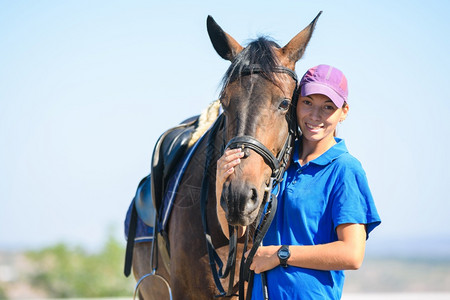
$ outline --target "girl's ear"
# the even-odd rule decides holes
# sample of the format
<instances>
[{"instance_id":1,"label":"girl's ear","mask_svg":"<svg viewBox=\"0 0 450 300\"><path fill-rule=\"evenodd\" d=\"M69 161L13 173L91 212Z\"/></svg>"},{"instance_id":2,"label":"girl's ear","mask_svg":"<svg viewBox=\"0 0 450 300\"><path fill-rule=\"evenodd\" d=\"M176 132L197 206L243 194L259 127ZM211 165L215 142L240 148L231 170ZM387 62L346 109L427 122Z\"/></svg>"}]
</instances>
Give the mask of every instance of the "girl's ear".
<instances>
[{"instance_id":1,"label":"girl's ear","mask_svg":"<svg viewBox=\"0 0 450 300\"><path fill-rule=\"evenodd\" d=\"M346 102L342 108L342 114L339 122L343 122L346 118L348 114L349 108L349 106Z\"/></svg>"}]
</instances>

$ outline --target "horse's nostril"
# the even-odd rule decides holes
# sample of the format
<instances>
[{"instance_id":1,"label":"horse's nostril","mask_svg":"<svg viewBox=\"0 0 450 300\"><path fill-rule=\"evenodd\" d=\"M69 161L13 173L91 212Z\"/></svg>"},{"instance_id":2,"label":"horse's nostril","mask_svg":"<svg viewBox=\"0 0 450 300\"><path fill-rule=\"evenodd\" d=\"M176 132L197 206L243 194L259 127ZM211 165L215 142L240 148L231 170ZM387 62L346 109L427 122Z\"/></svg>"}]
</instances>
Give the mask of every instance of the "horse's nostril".
<instances>
[{"instance_id":1,"label":"horse's nostril","mask_svg":"<svg viewBox=\"0 0 450 300\"><path fill-rule=\"evenodd\" d=\"M256 216L260 202L258 200L258 192L256 188L249 188L247 194L247 198L242 202L241 203L241 207L242 209L240 214L242 219L244 220L242 224L249 224L253 221Z\"/></svg>"},{"instance_id":2,"label":"horse's nostril","mask_svg":"<svg viewBox=\"0 0 450 300\"><path fill-rule=\"evenodd\" d=\"M252 201L252 202L256 203L257 201L257 190L254 188L251 189L251 194L250 198Z\"/></svg>"}]
</instances>

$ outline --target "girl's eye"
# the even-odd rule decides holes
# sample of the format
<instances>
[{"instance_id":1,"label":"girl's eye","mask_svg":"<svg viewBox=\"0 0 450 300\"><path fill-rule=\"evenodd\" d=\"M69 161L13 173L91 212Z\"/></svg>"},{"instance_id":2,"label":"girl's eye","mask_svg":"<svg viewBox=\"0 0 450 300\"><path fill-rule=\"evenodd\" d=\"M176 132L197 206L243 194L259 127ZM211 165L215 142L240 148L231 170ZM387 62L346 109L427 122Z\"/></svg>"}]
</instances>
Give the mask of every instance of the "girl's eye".
<instances>
[{"instance_id":1,"label":"girl's eye","mask_svg":"<svg viewBox=\"0 0 450 300\"><path fill-rule=\"evenodd\" d=\"M286 98L287 99L283 99L279 105L279 109L284 111L288 110L289 106L291 102L291 100Z\"/></svg>"},{"instance_id":2,"label":"girl's eye","mask_svg":"<svg viewBox=\"0 0 450 300\"><path fill-rule=\"evenodd\" d=\"M308 105L312 104L311 103L309 100L303 100L303 104Z\"/></svg>"}]
</instances>

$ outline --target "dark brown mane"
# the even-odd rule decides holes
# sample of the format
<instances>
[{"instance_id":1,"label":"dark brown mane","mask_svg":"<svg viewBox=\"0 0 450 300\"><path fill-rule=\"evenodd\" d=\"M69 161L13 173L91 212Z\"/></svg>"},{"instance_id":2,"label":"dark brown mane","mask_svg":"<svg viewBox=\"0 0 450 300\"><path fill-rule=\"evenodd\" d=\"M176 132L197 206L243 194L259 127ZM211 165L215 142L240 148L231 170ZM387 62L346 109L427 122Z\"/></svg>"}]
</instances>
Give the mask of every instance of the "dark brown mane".
<instances>
[{"instance_id":1,"label":"dark brown mane","mask_svg":"<svg viewBox=\"0 0 450 300\"><path fill-rule=\"evenodd\" d=\"M226 86L230 83L240 78L245 72L243 71L253 65L257 65L260 69L259 74L272 83L276 83L275 73L274 71L277 66L279 66L279 61L273 50L275 48L281 48L278 44L266 37L260 37L249 43L248 46L241 51L234 60L226 72L222 80L222 85L221 94L223 93Z\"/></svg>"}]
</instances>

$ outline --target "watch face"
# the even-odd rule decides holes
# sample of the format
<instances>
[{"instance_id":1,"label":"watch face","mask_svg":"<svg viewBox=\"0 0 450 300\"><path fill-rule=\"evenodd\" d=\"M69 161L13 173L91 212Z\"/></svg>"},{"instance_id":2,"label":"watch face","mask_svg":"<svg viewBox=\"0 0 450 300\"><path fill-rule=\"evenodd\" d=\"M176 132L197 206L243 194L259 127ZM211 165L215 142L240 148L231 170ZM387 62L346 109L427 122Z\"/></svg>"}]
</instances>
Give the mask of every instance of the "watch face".
<instances>
[{"instance_id":1,"label":"watch face","mask_svg":"<svg viewBox=\"0 0 450 300\"><path fill-rule=\"evenodd\" d=\"M289 256L289 251L290 250L286 249L283 248L279 250L279 257L283 259L286 258L290 257Z\"/></svg>"}]
</instances>

